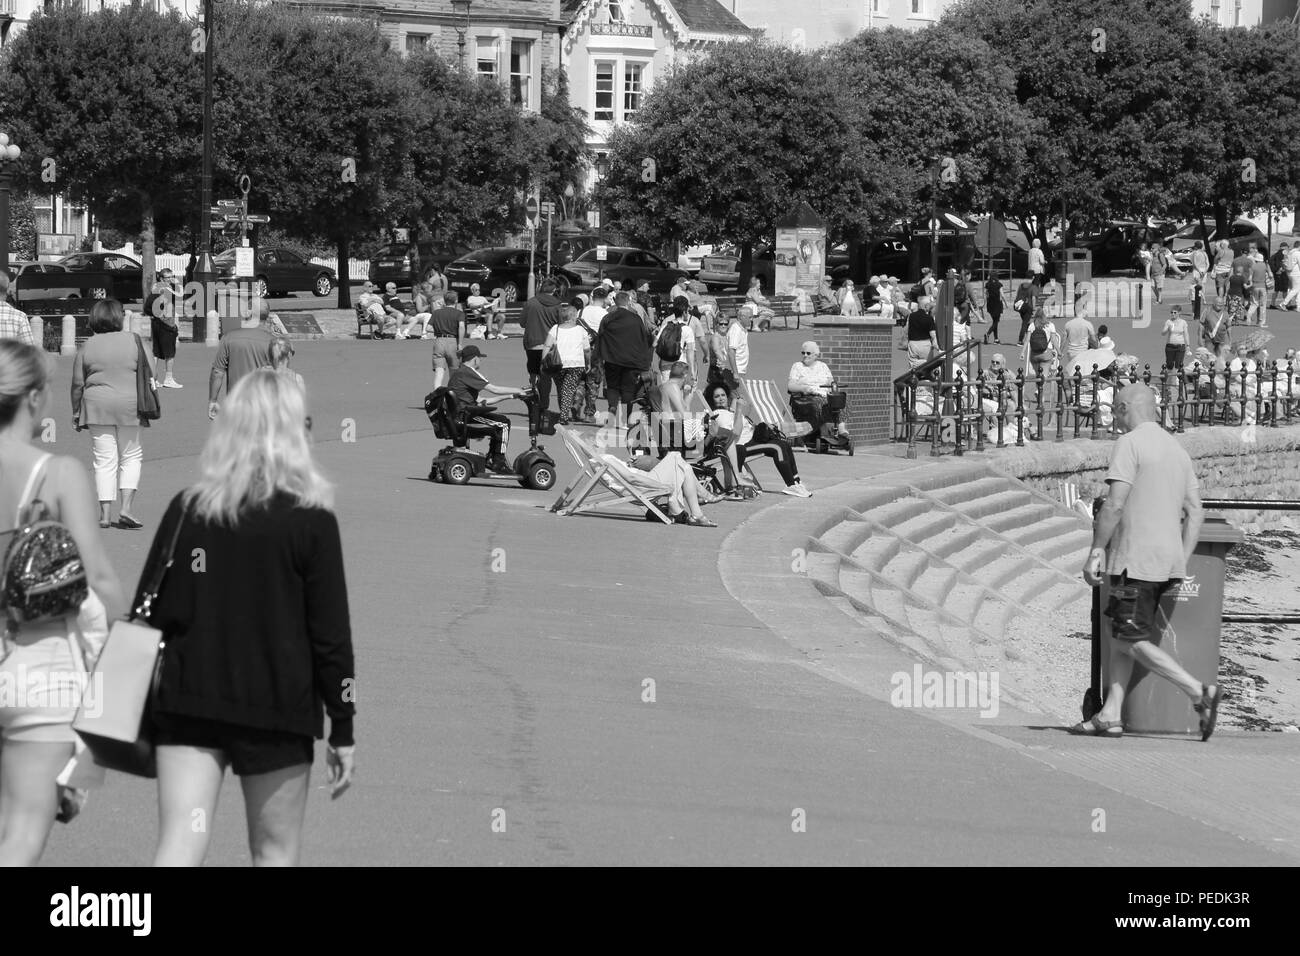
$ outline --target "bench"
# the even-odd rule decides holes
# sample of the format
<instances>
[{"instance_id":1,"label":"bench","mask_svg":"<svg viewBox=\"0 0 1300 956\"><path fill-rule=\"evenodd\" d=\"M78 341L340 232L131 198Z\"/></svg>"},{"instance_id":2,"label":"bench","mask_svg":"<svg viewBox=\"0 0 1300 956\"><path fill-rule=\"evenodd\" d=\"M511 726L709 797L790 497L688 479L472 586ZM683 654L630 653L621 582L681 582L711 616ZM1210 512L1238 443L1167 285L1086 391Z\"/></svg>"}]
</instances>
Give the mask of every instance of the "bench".
<instances>
[{"instance_id":1,"label":"bench","mask_svg":"<svg viewBox=\"0 0 1300 956\"><path fill-rule=\"evenodd\" d=\"M357 339L361 338L365 326L370 326L369 333L369 339L376 340L394 337L390 334L386 334L384 330L389 320L386 312L383 318L377 319L370 316L359 302L354 307L357 323ZM408 311L408 315L413 314Z\"/></svg>"},{"instance_id":2,"label":"bench","mask_svg":"<svg viewBox=\"0 0 1300 956\"><path fill-rule=\"evenodd\" d=\"M795 330L800 329L802 320L817 315L816 299L812 299L813 312L795 312L797 300L793 295L777 295L768 298L770 310L775 317L783 320L784 328L788 330L791 317L795 320ZM748 304L748 299L743 296L716 296L720 314L727 316L731 320L736 320L739 316L741 308ZM753 331L753 322L747 324L748 330ZM765 330L770 329L770 321L766 327L760 327Z\"/></svg>"}]
</instances>

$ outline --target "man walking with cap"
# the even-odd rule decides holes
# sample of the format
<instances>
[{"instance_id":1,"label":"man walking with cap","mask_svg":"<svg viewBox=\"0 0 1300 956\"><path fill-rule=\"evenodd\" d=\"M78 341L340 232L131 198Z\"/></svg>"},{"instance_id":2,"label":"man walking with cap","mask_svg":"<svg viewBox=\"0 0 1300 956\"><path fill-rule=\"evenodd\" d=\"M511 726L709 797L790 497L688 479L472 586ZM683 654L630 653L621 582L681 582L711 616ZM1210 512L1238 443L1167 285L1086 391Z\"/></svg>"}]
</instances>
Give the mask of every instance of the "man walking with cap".
<instances>
[{"instance_id":1,"label":"man walking with cap","mask_svg":"<svg viewBox=\"0 0 1300 956\"><path fill-rule=\"evenodd\" d=\"M1107 559L1111 598L1106 613L1111 619L1110 684L1104 705L1095 716L1070 728L1070 733L1114 737L1123 736L1122 707L1135 661L1184 690L1200 715L1201 740L1208 740L1214 730L1222 691L1220 686L1201 684L1158 644L1164 635L1157 623L1161 598L1187 577L1187 565L1196 547L1202 523L1198 484L1191 458L1179 442L1160 426L1155 394L1147 385L1131 384L1120 392L1113 409L1125 432L1115 444L1106 478L1110 492L1094 523L1093 545L1083 570L1086 582L1098 587Z\"/></svg>"}]
</instances>

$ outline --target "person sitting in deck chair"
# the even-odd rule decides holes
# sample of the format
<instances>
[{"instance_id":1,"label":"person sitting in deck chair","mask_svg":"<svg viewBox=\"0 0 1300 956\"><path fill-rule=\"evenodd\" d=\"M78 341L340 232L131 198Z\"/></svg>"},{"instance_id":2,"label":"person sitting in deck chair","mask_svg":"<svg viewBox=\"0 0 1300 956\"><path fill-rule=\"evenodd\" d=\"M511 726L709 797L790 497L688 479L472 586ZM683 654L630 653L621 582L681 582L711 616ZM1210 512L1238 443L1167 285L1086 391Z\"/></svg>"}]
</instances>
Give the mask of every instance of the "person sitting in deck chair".
<instances>
[{"instance_id":1,"label":"person sitting in deck chair","mask_svg":"<svg viewBox=\"0 0 1300 956\"><path fill-rule=\"evenodd\" d=\"M765 455L772 458L785 484L784 494L809 499L813 494L801 483L793 449L789 442L778 434L773 434L773 429L765 423L753 424L743 414L743 404L739 413L731 411L732 395L725 385L719 384L709 388L706 393L706 400L712 410L708 434L710 442L716 442L727 461L732 475L739 481L741 470L747 458L756 455Z\"/></svg>"}]
</instances>

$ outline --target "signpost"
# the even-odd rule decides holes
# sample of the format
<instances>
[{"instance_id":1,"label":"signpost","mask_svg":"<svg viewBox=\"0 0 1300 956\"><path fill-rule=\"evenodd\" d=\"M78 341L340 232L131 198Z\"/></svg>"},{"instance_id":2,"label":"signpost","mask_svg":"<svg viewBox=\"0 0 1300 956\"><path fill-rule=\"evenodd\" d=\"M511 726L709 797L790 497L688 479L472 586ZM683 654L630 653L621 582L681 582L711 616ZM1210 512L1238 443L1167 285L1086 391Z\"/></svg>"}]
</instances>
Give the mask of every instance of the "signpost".
<instances>
[{"instance_id":1,"label":"signpost","mask_svg":"<svg viewBox=\"0 0 1300 956\"><path fill-rule=\"evenodd\" d=\"M546 271L549 276L551 272L551 255L552 233L552 217L555 210L555 206L553 202L548 201L541 203L541 211L545 214L547 222L547 258Z\"/></svg>"},{"instance_id":2,"label":"signpost","mask_svg":"<svg viewBox=\"0 0 1300 956\"><path fill-rule=\"evenodd\" d=\"M596 260L602 264L609 260L608 259L608 246L604 245L598 245L596 248ZM602 265L600 271L600 277L602 281L604 280L603 265Z\"/></svg>"}]
</instances>

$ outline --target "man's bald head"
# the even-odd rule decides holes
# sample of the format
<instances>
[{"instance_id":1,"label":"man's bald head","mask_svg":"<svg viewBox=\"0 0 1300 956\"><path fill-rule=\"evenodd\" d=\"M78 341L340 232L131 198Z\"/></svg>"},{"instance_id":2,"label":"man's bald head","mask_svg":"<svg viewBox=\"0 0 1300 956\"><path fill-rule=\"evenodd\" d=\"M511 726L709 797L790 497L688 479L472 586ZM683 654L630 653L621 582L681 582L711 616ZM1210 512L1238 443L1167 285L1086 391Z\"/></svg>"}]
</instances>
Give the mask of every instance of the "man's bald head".
<instances>
[{"instance_id":1,"label":"man's bald head","mask_svg":"<svg viewBox=\"0 0 1300 956\"><path fill-rule=\"evenodd\" d=\"M1125 429L1130 432L1139 425L1149 421L1157 421L1159 417L1155 394L1150 387L1140 383L1135 383L1127 386L1120 391L1116 401L1116 413L1121 416Z\"/></svg>"}]
</instances>

